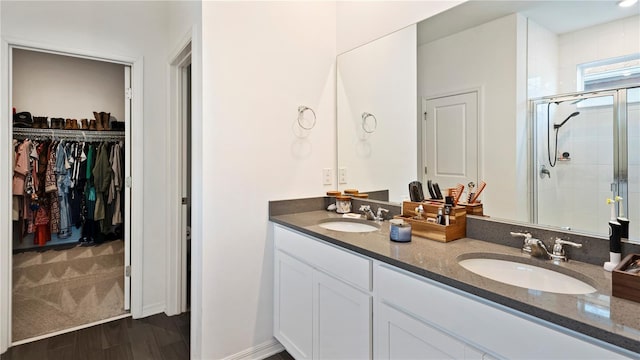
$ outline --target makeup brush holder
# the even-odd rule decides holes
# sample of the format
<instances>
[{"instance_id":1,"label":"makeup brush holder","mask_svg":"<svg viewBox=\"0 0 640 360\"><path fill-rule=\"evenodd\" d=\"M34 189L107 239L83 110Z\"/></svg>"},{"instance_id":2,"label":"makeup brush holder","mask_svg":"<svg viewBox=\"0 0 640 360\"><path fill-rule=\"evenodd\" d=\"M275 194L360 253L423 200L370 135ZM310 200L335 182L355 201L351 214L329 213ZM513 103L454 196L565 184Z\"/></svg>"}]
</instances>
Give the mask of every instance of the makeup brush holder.
<instances>
[{"instance_id":1,"label":"makeup brush holder","mask_svg":"<svg viewBox=\"0 0 640 360\"><path fill-rule=\"evenodd\" d=\"M477 202L470 204L467 203L462 201L463 196L459 199L462 200L456 205L465 207L467 215L484 216L483 207L483 203L479 202ZM447 192L448 196L453 196L453 190L455 190L455 188L448 188L446 192ZM431 200L431 201L444 203L444 200Z\"/></svg>"}]
</instances>

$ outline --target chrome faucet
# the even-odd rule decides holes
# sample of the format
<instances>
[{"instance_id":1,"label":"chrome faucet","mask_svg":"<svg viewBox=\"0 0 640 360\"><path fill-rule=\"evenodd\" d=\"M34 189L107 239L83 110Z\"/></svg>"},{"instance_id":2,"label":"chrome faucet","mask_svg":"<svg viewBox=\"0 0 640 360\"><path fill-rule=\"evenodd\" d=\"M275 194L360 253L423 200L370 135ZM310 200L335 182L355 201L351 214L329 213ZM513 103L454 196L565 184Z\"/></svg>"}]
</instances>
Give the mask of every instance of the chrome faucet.
<instances>
[{"instance_id":1,"label":"chrome faucet","mask_svg":"<svg viewBox=\"0 0 640 360\"><path fill-rule=\"evenodd\" d=\"M378 207L377 211L376 216L378 220L386 220L389 213L389 210L381 207Z\"/></svg>"},{"instance_id":2,"label":"chrome faucet","mask_svg":"<svg viewBox=\"0 0 640 360\"><path fill-rule=\"evenodd\" d=\"M560 239L561 238L556 237L551 256L554 260L567 261L568 261L568 257L567 259L563 246L564 245L568 245L577 248L581 248L582 244L577 243L564 240Z\"/></svg>"},{"instance_id":3,"label":"chrome faucet","mask_svg":"<svg viewBox=\"0 0 640 360\"><path fill-rule=\"evenodd\" d=\"M547 260L562 261L568 261L564 250L563 245L567 245L579 248L583 246L580 244L556 238L552 251L553 252L549 252L545 244L541 240L533 238L530 233L519 233L511 232L510 234L515 237L518 236L524 236L524 241L522 251L527 253L534 257L535 257Z\"/></svg>"},{"instance_id":4,"label":"chrome faucet","mask_svg":"<svg viewBox=\"0 0 640 360\"><path fill-rule=\"evenodd\" d=\"M376 220L376 217L371 209L370 205L361 205L359 209L360 212L362 212L367 220Z\"/></svg>"},{"instance_id":5,"label":"chrome faucet","mask_svg":"<svg viewBox=\"0 0 640 360\"><path fill-rule=\"evenodd\" d=\"M510 232L510 235L514 237L520 237L518 236L524 237L524 241L522 251L524 252L531 253L531 246L530 244L533 239L531 234L529 233L522 233Z\"/></svg>"},{"instance_id":6,"label":"chrome faucet","mask_svg":"<svg viewBox=\"0 0 640 360\"><path fill-rule=\"evenodd\" d=\"M541 165L540 173L540 177L541 179L545 177L543 176L546 175L550 178L551 178L551 174L549 170L547 169L545 165Z\"/></svg>"},{"instance_id":7,"label":"chrome faucet","mask_svg":"<svg viewBox=\"0 0 640 360\"><path fill-rule=\"evenodd\" d=\"M359 209L360 212L362 212L367 220L371 220L380 221L385 220L385 216L389 213L389 210L379 207L378 207L376 215L375 216L373 212L371 209L370 205L361 205Z\"/></svg>"}]
</instances>

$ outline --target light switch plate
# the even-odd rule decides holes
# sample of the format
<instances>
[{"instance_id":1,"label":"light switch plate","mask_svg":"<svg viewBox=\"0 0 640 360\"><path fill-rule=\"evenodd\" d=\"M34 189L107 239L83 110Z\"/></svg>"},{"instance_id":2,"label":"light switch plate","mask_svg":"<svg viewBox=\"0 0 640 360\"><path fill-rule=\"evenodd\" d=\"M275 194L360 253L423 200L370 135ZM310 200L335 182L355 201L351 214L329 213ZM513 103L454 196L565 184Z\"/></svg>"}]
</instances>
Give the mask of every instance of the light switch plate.
<instances>
[{"instance_id":1,"label":"light switch plate","mask_svg":"<svg viewBox=\"0 0 640 360\"><path fill-rule=\"evenodd\" d=\"M332 169L328 168L324 168L322 172L323 176L323 185L332 185Z\"/></svg>"},{"instance_id":2,"label":"light switch plate","mask_svg":"<svg viewBox=\"0 0 640 360\"><path fill-rule=\"evenodd\" d=\"M347 184L347 171L346 167L340 167L339 170L339 184Z\"/></svg>"}]
</instances>

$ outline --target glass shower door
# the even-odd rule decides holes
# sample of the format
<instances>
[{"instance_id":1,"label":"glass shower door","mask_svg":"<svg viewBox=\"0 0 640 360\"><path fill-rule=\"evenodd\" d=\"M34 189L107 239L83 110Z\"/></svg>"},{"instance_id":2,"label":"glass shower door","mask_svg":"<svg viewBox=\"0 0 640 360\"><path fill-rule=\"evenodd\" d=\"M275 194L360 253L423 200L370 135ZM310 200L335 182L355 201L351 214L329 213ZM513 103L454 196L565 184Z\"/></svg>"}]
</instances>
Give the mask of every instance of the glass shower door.
<instances>
[{"instance_id":1,"label":"glass shower door","mask_svg":"<svg viewBox=\"0 0 640 360\"><path fill-rule=\"evenodd\" d=\"M614 154L617 150L617 143L615 139L617 131L615 104L617 95L611 92L604 95L586 94L553 98L534 102L533 110L534 120L534 157L534 202L532 218L534 223L600 234L608 234L608 223L610 211L605 200L614 196L613 191L617 191L615 158Z\"/></svg>"}]
</instances>

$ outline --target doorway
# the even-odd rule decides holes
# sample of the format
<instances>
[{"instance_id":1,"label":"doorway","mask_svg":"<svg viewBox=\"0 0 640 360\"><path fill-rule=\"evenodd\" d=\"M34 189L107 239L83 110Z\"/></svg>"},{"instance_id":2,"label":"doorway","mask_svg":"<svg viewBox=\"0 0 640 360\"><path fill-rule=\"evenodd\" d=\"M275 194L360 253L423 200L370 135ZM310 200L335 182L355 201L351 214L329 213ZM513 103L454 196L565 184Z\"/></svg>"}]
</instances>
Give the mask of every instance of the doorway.
<instances>
[{"instance_id":1,"label":"doorway","mask_svg":"<svg viewBox=\"0 0 640 360\"><path fill-rule=\"evenodd\" d=\"M191 92L191 64L189 59L189 64L182 68L183 77L182 96L183 106L184 112L182 122L182 200L182 231L183 237L182 241L184 258L182 268L183 273L182 298L182 312L188 311L191 303L191 164L192 160L191 151L191 124L192 120L191 105L192 101Z\"/></svg>"},{"instance_id":2,"label":"doorway","mask_svg":"<svg viewBox=\"0 0 640 360\"><path fill-rule=\"evenodd\" d=\"M10 248L13 283L9 284L11 296L11 340L14 345L123 317L129 316L130 301L129 272L130 259L131 197L131 155L130 137L132 92L131 63L119 62L21 46L9 46L10 66L9 103L16 107L16 114L27 113L27 122L20 127L8 120L13 144L31 147L29 166L31 178L37 182L32 190L13 197L12 202L18 213L12 212L12 227ZM118 164L118 176L109 175L114 182L111 200L102 190L96 195L108 205L107 212L97 217L87 208L93 173L87 162L88 157L95 162L98 158L107 160L106 169ZM63 191L58 185L55 196L45 189L44 172L54 146L56 154L64 154L63 167L53 172L57 183L65 183ZM51 205L58 202L59 211L66 209L65 220L62 215L54 231ZM36 219L41 212L48 222L40 225ZM65 181L59 182L62 168L66 169ZM13 167L9 172L13 178Z\"/></svg>"},{"instance_id":3,"label":"doorway","mask_svg":"<svg viewBox=\"0 0 640 360\"><path fill-rule=\"evenodd\" d=\"M429 180L440 185L441 189L454 187L459 183L466 186L470 182L478 183L479 164L478 149L478 121L479 115L477 90L453 95L430 98L423 98L423 118L424 124L422 133L423 184Z\"/></svg>"},{"instance_id":4,"label":"doorway","mask_svg":"<svg viewBox=\"0 0 640 360\"><path fill-rule=\"evenodd\" d=\"M176 53L170 65L170 102L171 124L173 136L171 140L172 155L170 159L172 171L171 182L171 191L174 199L170 210L175 232L172 241L169 245L170 249L167 253L168 274L167 281L167 301L166 314L175 315L189 311L191 302L191 213L192 153L191 147L192 139L192 71L191 42L188 38Z\"/></svg>"}]
</instances>

